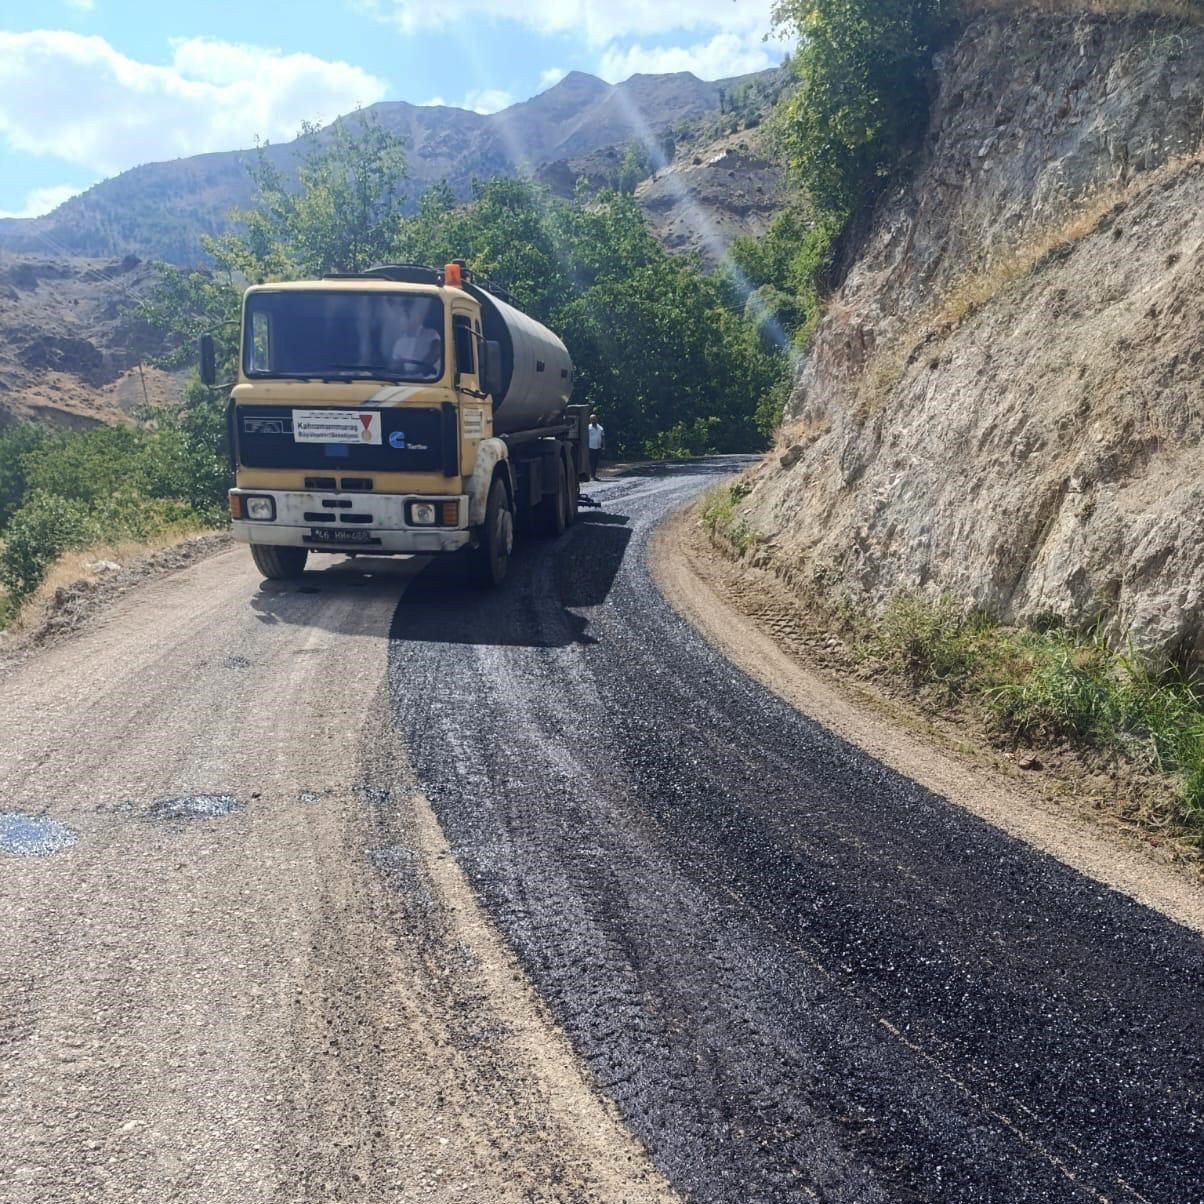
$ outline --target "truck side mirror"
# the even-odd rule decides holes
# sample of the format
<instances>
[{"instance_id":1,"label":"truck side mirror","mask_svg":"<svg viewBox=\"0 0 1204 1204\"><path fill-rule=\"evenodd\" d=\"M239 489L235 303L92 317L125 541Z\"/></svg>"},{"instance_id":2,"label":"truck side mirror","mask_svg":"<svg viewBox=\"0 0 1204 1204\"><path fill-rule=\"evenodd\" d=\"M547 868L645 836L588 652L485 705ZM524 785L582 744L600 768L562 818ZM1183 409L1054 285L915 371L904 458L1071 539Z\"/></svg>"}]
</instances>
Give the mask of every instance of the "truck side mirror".
<instances>
[{"instance_id":1,"label":"truck side mirror","mask_svg":"<svg viewBox=\"0 0 1204 1204\"><path fill-rule=\"evenodd\" d=\"M490 394L496 403L502 390L502 359L500 342L493 340L482 340L482 376L481 381L484 391Z\"/></svg>"},{"instance_id":2,"label":"truck side mirror","mask_svg":"<svg viewBox=\"0 0 1204 1204\"><path fill-rule=\"evenodd\" d=\"M214 341L212 335L206 334L199 337L200 380L207 386L213 386L216 382L215 350Z\"/></svg>"}]
</instances>

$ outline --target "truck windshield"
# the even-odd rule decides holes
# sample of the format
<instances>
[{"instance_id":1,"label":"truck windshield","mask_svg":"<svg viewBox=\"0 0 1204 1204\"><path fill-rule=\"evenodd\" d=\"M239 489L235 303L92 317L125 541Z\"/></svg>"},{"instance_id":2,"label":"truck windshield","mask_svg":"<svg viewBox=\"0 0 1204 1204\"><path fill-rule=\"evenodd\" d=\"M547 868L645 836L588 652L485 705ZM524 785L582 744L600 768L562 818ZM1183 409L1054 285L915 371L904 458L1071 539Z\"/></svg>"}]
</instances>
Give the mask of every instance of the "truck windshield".
<instances>
[{"instance_id":1,"label":"truck windshield","mask_svg":"<svg viewBox=\"0 0 1204 1204\"><path fill-rule=\"evenodd\" d=\"M242 363L247 377L295 378L333 380L378 379L393 381L434 381L443 375L443 307L437 295L414 293L280 290L251 293L246 300Z\"/></svg>"}]
</instances>

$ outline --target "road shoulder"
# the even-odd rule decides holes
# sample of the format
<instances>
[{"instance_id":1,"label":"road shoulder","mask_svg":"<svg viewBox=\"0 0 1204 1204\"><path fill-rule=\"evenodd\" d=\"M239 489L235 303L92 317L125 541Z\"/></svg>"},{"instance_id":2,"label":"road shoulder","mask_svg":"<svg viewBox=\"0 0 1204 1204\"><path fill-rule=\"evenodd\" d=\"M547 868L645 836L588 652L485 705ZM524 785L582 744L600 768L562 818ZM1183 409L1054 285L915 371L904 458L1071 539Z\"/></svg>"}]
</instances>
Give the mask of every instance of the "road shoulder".
<instances>
[{"instance_id":1,"label":"road shoulder","mask_svg":"<svg viewBox=\"0 0 1204 1204\"><path fill-rule=\"evenodd\" d=\"M952 725L943 726L867 683L821 668L787 649L751 614L739 587L739 571L710 548L699 523L697 502L671 515L653 535L648 556L655 582L668 603L726 657L789 704L900 773L1066 865L1197 932L1204 933L1204 886L1186 866L1159 864L1148 849L1124 833L1103 828L1034 789L1015 768L1004 763L984 764L979 749L958 744Z\"/></svg>"}]
</instances>

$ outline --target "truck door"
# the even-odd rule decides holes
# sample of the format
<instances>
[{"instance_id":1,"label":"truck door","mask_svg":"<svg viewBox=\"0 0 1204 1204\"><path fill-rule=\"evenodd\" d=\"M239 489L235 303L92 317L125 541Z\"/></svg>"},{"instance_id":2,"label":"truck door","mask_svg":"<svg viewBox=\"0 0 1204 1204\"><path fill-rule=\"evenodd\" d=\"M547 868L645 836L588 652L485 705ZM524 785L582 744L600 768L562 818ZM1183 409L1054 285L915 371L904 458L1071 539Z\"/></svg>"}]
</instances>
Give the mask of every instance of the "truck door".
<instances>
[{"instance_id":1,"label":"truck door","mask_svg":"<svg viewBox=\"0 0 1204 1204\"><path fill-rule=\"evenodd\" d=\"M479 327L474 316L468 312L453 312L453 327L454 383L461 415L461 433L464 461L463 470L467 475L475 461L476 444L492 435L492 417L487 398L481 386L479 357L478 353Z\"/></svg>"}]
</instances>

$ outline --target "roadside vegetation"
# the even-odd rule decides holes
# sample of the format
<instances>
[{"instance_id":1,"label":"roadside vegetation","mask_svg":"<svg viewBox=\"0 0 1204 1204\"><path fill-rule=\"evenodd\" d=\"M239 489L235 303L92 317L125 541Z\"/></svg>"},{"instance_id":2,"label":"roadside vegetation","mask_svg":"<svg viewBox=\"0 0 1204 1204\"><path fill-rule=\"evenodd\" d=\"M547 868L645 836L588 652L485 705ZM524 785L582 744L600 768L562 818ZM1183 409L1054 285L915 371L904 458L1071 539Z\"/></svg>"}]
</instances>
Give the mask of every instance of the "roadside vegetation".
<instances>
[{"instance_id":1,"label":"roadside vegetation","mask_svg":"<svg viewBox=\"0 0 1204 1204\"><path fill-rule=\"evenodd\" d=\"M206 413L185 407L148 416L135 427L97 427L84 431L51 431L26 425L0 433L0 628L39 585L57 558L67 552L95 546L145 541L222 525L224 518L225 463L212 450L213 438Z\"/></svg>"},{"instance_id":2,"label":"roadside vegetation","mask_svg":"<svg viewBox=\"0 0 1204 1204\"><path fill-rule=\"evenodd\" d=\"M1177 665L1153 666L1126 648L1113 647L1099 631L1076 632L1064 627L1056 616L1041 616L1023 628L1006 627L948 598L931 599L900 591L879 614L837 603L821 584L801 603L815 610L822 626L841 632L856 661L876 675L882 674L941 714L974 717L995 745L1051 753L1067 751L1115 759L1137 773L1157 775L1165 786L1133 798L1131 818L1149 827L1162 828L1204 850L1204 678ZM735 509L747 486L740 482L712 490L705 500L701 517L714 542L729 555L742 556L758 547L759 541Z\"/></svg>"},{"instance_id":3,"label":"roadside vegetation","mask_svg":"<svg viewBox=\"0 0 1204 1204\"><path fill-rule=\"evenodd\" d=\"M608 444L618 455L664 457L763 448L780 415L789 365L787 357L745 314L746 297L726 274L706 274L695 259L668 254L653 238L634 199L624 190L606 190L562 202L530 180L499 177L477 183L471 200L461 204L447 186L434 186L418 199L417 213L406 218L396 184L405 175L403 145L367 116L338 122L330 139L307 142L296 191L263 155L253 168L255 207L239 216L237 230L205 244L216 268L209 274L164 268L159 293L143 306L142 316L174 336L176 367L192 354L196 335L207 330L220 333L219 374L233 377L238 296L247 282L303 278L390 262L442 263L463 258L478 277L502 284L525 310L564 337L577 367L576 399L595 408L608 432Z\"/></svg>"},{"instance_id":4,"label":"roadside vegetation","mask_svg":"<svg viewBox=\"0 0 1204 1204\"><path fill-rule=\"evenodd\" d=\"M927 122L932 55L952 32L961 9L956 0L778 0L773 9L774 27L799 44L788 66L795 84L778 99L767 122L768 139L799 191L798 202L775 219L764 237L737 239L731 250L729 271L743 284L752 316L781 331L785 339L804 345L820 321L840 238L858 215L866 213L920 139Z\"/></svg>"}]
</instances>

